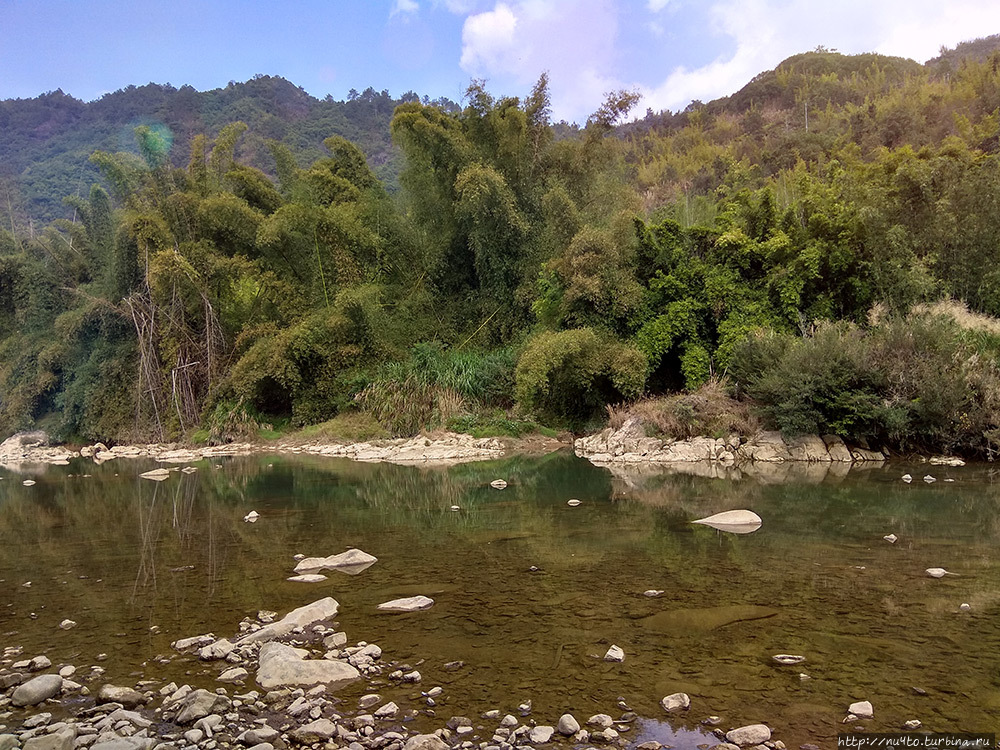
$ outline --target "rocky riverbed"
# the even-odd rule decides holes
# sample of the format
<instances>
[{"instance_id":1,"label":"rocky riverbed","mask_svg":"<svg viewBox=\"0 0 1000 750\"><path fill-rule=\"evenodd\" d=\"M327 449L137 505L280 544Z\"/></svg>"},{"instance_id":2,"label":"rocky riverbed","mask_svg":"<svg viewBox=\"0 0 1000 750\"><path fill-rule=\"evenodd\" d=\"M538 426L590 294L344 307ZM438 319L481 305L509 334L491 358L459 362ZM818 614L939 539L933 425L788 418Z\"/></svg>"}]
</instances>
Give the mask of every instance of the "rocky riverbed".
<instances>
[{"instance_id":1,"label":"rocky riverbed","mask_svg":"<svg viewBox=\"0 0 1000 750\"><path fill-rule=\"evenodd\" d=\"M661 750L660 742L632 740L639 718L622 699L607 712L579 718L569 712L557 717L533 716L530 697L518 706L499 707L472 718L454 713L456 699L434 680L462 667L461 662L436 665L399 663L372 641L352 644L335 621L340 604L328 596L291 611L279 619L274 612L260 611L255 618L245 618L231 639L206 634L178 640L169 659L217 664L215 685L180 684L147 678L132 685L106 684L102 666L53 665L45 655L26 659L18 646L5 648L0 666L0 750L154 750L212 750L239 746L253 750L284 750L290 747L361 750L508 750L536 747L635 747L639 750ZM752 747L785 750L765 724L726 728L721 717L706 716L702 723L712 729L713 744L724 750ZM662 698L663 718L706 709L694 706L687 695L679 693ZM365 693L353 701L338 696L347 686L364 684Z\"/></svg>"}]
</instances>

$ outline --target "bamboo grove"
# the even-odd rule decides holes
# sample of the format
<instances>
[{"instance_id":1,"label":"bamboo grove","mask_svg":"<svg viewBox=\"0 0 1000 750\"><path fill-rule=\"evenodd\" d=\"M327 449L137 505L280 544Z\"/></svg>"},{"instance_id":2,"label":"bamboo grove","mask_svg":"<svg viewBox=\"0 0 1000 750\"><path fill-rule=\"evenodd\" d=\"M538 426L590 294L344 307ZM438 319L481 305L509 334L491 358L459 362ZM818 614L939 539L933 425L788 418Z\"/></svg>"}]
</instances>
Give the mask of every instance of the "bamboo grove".
<instances>
[{"instance_id":1,"label":"bamboo grove","mask_svg":"<svg viewBox=\"0 0 1000 750\"><path fill-rule=\"evenodd\" d=\"M849 57L823 50L791 59L728 99L620 125L638 97L615 91L581 129L551 122L546 76L524 98L495 97L478 81L470 86L462 109L445 109L415 98L397 106L389 130L402 161L398 193L376 177L359 147L337 135L323 141L326 155L304 166L287 146L271 140L265 171L236 158L245 123L225 125L213 138L195 136L182 158L156 128L136 128L136 153L93 153L102 181L65 202L72 215L35 232L12 225L0 234L0 432L39 426L64 439L115 440L229 439L341 419L385 436L435 428L512 431L543 425L584 429L599 425L609 405L675 393L721 392L750 406L764 423L790 433L830 432L899 449L957 450L991 456L1000 441L1000 161L1000 55L938 67L872 55Z\"/></svg>"}]
</instances>

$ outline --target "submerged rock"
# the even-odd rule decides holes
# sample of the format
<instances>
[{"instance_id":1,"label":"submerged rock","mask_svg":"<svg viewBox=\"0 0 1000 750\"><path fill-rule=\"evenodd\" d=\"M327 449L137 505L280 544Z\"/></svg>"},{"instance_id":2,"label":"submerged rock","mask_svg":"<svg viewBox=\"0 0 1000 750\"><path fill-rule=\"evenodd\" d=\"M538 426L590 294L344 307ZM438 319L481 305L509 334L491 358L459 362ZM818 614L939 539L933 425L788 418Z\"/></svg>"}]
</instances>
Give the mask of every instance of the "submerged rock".
<instances>
[{"instance_id":1,"label":"submerged rock","mask_svg":"<svg viewBox=\"0 0 1000 750\"><path fill-rule=\"evenodd\" d=\"M737 622L770 618L779 614L779 610L772 608L747 605L732 605L719 607L679 609L662 612L640 619L642 625L652 630L673 635L685 635L702 633Z\"/></svg>"},{"instance_id":2,"label":"submerged rock","mask_svg":"<svg viewBox=\"0 0 1000 750\"><path fill-rule=\"evenodd\" d=\"M427 609L434 604L434 600L428 597L422 595L392 600L378 605L376 609L386 612L395 612L399 613L410 612Z\"/></svg>"}]
</instances>

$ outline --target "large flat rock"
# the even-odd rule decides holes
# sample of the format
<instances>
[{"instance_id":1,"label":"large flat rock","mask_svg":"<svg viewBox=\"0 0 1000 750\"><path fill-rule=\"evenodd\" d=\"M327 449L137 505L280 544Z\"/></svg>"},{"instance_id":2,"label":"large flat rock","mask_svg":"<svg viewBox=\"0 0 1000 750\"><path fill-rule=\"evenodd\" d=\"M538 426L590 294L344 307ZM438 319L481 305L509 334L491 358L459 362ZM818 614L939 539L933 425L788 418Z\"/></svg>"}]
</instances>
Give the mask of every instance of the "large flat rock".
<instances>
[{"instance_id":1,"label":"large flat rock","mask_svg":"<svg viewBox=\"0 0 1000 750\"><path fill-rule=\"evenodd\" d=\"M321 570L332 569L351 574L359 573L376 562L376 557L358 549L350 549L342 553L325 557L309 557L298 562L294 569L295 573L314 573Z\"/></svg>"},{"instance_id":2,"label":"large flat rock","mask_svg":"<svg viewBox=\"0 0 1000 750\"><path fill-rule=\"evenodd\" d=\"M264 642L274 640L290 633L298 627L305 627L313 623L335 617L339 609L339 603L331 597L326 597L312 603L293 610L280 620L266 625L256 631L250 633L237 640L238 644L253 642Z\"/></svg>"},{"instance_id":3,"label":"large flat rock","mask_svg":"<svg viewBox=\"0 0 1000 750\"><path fill-rule=\"evenodd\" d=\"M324 684L331 690L339 689L360 679L360 673L352 666L344 662L323 659L315 660L306 659L307 651L276 642L263 644L260 651L257 681L264 689L271 689L282 686L308 686Z\"/></svg>"}]
</instances>

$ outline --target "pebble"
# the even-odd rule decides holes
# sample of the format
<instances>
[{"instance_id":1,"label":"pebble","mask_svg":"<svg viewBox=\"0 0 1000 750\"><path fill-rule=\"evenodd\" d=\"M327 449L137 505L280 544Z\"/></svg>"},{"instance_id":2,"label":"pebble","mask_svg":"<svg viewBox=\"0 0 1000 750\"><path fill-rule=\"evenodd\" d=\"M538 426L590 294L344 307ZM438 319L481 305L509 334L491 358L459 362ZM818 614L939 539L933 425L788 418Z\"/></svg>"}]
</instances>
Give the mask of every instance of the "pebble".
<instances>
[{"instance_id":1,"label":"pebble","mask_svg":"<svg viewBox=\"0 0 1000 750\"><path fill-rule=\"evenodd\" d=\"M567 505L571 507L577 507L581 505L581 501L577 499L571 499L567 501Z\"/></svg>"},{"instance_id":2,"label":"pebble","mask_svg":"<svg viewBox=\"0 0 1000 750\"><path fill-rule=\"evenodd\" d=\"M894 534L889 534L885 536L884 535L883 539L893 545L899 538Z\"/></svg>"},{"instance_id":3,"label":"pebble","mask_svg":"<svg viewBox=\"0 0 1000 750\"><path fill-rule=\"evenodd\" d=\"M611 645L606 653L604 657L604 661L622 663L625 659L625 653L618 645Z\"/></svg>"},{"instance_id":4,"label":"pebble","mask_svg":"<svg viewBox=\"0 0 1000 750\"><path fill-rule=\"evenodd\" d=\"M916 719L904 721L903 728L909 730L913 730L920 729L922 725L921 721Z\"/></svg>"},{"instance_id":5,"label":"pebble","mask_svg":"<svg viewBox=\"0 0 1000 750\"><path fill-rule=\"evenodd\" d=\"M674 693L661 699L660 704L663 709L668 712L672 712L689 709L690 705L690 697L685 693Z\"/></svg>"},{"instance_id":6,"label":"pebble","mask_svg":"<svg viewBox=\"0 0 1000 750\"><path fill-rule=\"evenodd\" d=\"M71 629L77 625L77 623L70 619L65 619L59 623L59 628L65 630Z\"/></svg>"}]
</instances>

